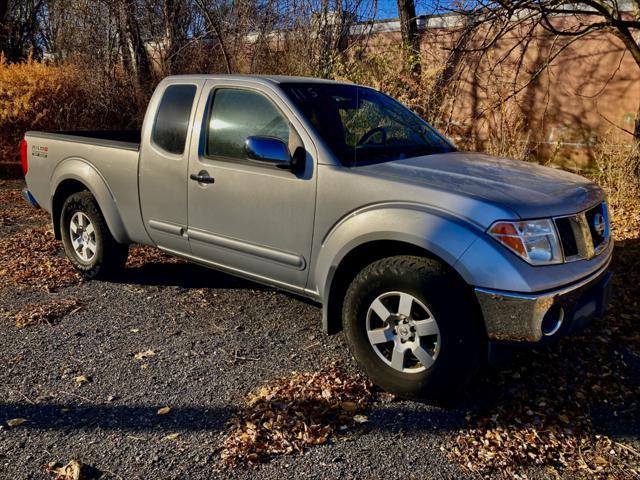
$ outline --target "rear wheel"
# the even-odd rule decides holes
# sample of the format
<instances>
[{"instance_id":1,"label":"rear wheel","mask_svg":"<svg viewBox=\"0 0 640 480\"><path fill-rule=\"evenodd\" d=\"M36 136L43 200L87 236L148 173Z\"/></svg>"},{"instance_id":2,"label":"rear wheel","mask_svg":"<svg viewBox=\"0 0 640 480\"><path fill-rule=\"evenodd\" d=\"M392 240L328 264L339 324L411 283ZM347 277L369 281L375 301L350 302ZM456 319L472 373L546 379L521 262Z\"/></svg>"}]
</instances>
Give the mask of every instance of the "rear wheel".
<instances>
[{"instance_id":1,"label":"rear wheel","mask_svg":"<svg viewBox=\"0 0 640 480\"><path fill-rule=\"evenodd\" d=\"M63 205L60 220L62 239L66 255L71 262L82 274L86 278L96 278L108 276L124 266L128 255L128 245L119 244L112 236L96 201L90 192L79 192L68 197Z\"/></svg>"},{"instance_id":2,"label":"rear wheel","mask_svg":"<svg viewBox=\"0 0 640 480\"><path fill-rule=\"evenodd\" d=\"M343 324L348 343L355 359L376 384L389 391L408 398L442 399L460 390L479 366L484 338L475 306L466 287L438 261L421 257L398 256L383 259L370 264L359 273L348 288L343 309Z\"/></svg>"}]
</instances>

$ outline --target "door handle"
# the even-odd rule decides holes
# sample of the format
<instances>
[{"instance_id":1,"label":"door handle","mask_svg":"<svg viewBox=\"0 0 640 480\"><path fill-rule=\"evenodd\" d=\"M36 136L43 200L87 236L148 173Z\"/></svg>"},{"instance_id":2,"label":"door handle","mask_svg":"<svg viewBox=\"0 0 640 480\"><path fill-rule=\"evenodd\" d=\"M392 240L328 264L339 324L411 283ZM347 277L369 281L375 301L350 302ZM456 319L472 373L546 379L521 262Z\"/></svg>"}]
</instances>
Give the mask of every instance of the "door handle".
<instances>
[{"instance_id":1,"label":"door handle","mask_svg":"<svg viewBox=\"0 0 640 480\"><path fill-rule=\"evenodd\" d=\"M215 179L209 175L207 171L203 170L196 174L192 174L190 175L190 179L199 182L197 183L209 184L213 184L215 181Z\"/></svg>"}]
</instances>

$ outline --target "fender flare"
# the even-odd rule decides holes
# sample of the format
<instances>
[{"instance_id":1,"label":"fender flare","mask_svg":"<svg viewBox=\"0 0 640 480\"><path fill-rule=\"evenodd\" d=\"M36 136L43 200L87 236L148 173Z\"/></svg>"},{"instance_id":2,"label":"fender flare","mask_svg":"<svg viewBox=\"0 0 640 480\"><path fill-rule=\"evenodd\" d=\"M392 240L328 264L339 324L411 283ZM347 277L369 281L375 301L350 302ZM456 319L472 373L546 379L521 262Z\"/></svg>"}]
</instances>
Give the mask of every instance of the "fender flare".
<instances>
[{"instance_id":1,"label":"fender flare","mask_svg":"<svg viewBox=\"0 0 640 480\"><path fill-rule=\"evenodd\" d=\"M52 216L54 215L53 200L61 184L67 180L74 180L84 185L92 194L96 200L112 235L120 243L127 244L131 242L119 212L117 204L115 199L105 180L95 167L84 159L76 157L71 157L64 160L58 164L52 173L50 184L52 187L51 197L52 203ZM55 217L53 220L55 225L56 220Z\"/></svg>"},{"instance_id":2,"label":"fender flare","mask_svg":"<svg viewBox=\"0 0 640 480\"><path fill-rule=\"evenodd\" d=\"M459 274L469 284L468 270L456 268L457 261L474 242L484 229L470 220L454 216L449 212L418 204L396 202L366 206L345 216L327 233L323 240L314 264L314 269L310 276L312 289L316 290L323 305L323 328L329 332L329 305L331 288L340 265L350 252L367 244L380 241L390 241L403 243L418 248L440 259Z\"/></svg>"}]
</instances>

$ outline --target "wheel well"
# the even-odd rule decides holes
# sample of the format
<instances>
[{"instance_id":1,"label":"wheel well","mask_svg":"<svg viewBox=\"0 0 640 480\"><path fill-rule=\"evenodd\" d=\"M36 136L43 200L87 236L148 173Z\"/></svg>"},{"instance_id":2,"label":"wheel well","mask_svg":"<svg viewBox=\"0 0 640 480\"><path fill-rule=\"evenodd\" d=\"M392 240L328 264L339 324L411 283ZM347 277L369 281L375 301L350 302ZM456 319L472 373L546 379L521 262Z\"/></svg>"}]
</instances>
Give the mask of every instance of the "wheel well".
<instances>
[{"instance_id":1,"label":"wheel well","mask_svg":"<svg viewBox=\"0 0 640 480\"><path fill-rule=\"evenodd\" d=\"M90 190L81 182L73 179L69 179L61 182L58 186L52 200L52 219L55 237L55 238L59 240L61 239L60 223L60 216L63 204L70 195L80 192Z\"/></svg>"},{"instance_id":2,"label":"wheel well","mask_svg":"<svg viewBox=\"0 0 640 480\"><path fill-rule=\"evenodd\" d=\"M438 260L444 265L448 267L453 274L466 284L455 270L440 258L427 250L412 244L396 241L374 241L358 246L347 254L340 263L333 277L326 306L327 334L335 334L342 330L342 310L344 297L349 286L357 274L365 267L375 261L383 258L401 255L421 256Z\"/></svg>"}]
</instances>

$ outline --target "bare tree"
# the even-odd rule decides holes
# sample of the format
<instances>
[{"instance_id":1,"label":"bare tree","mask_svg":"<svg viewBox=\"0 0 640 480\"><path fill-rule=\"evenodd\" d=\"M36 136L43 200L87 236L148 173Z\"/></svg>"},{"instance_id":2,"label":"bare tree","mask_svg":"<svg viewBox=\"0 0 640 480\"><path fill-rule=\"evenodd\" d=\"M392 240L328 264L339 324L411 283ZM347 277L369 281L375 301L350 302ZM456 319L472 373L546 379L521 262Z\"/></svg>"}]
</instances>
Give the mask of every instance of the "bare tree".
<instances>
[{"instance_id":1,"label":"bare tree","mask_svg":"<svg viewBox=\"0 0 640 480\"><path fill-rule=\"evenodd\" d=\"M40 57L42 52L40 39L39 18L43 5L43 0L0 0L0 52L10 61L17 61L31 53L36 57Z\"/></svg>"},{"instance_id":2,"label":"bare tree","mask_svg":"<svg viewBox=\"0 0 640 480\"><path fill-rule=\"evenodd\" d=\"M415 75L419 77L421 71L420 52L420 39L418 29L416 11L415 0L397 0L397 5L399 16L401 33L403 44L405 51L405 62L409 70Z\"/></svg>"},{"instance_id":3,"label":"bare tree","mask_svg":"<svg viewBox=\"0 0 640 480\"><path fill-rule=\"evenodd\" d=\"M133 54L135 75L136 75L138 87L143 90L149 85L151 78L151 66L143 36L140 28L138 4L135 0L121 0L123 9L123 15L120 20L125 22L127 35L127 39L131 47Z\"/></svg>"},{"instance_id":4,"label":"bare tree","mask_svg":"<svg viewBox=\"0 0 640 480\"><path fill-rule=\"evenodd\" d=\"M235 67L229 49L229 30L228 28L229 22L226 22L227 26L225 26L224 19L230 15L230 6L224 2L213 2L205 0L194 0L197 6L207 22L207 33L216 40L224 61L226 73L231 73L235 71Z\"/></svg>"}]
</instances>

